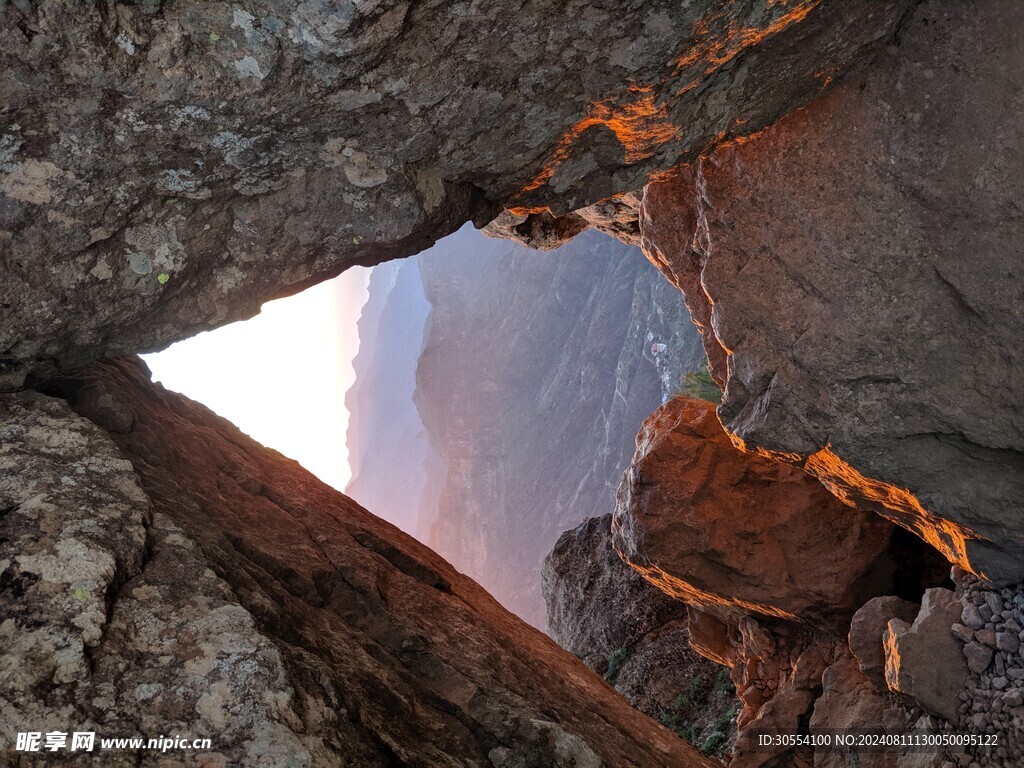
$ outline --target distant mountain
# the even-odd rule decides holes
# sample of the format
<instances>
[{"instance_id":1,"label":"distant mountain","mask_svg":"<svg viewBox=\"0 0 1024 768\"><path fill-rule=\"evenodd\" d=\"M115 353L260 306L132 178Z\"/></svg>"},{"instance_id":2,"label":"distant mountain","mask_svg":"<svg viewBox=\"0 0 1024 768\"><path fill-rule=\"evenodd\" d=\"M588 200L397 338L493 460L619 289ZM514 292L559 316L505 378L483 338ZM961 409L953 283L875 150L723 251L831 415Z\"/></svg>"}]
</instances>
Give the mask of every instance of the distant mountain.
<instances>
[{"instance_id":1,"label":"distant mountain","mask_svg":"<svg viewBox=\"0 0 1024 768\"><path fill-rule=\"evenodd\" d=\"M551 254L533 251L507 241L487 239L467 228L420 256L421 273L431 313L417 374L416 401L432 446L444 463L447 474L436 503L426 500L420 516L428 544L491 591L507 607L538 627L546 626L540 587L540 563L564 530L612 509L614 492L633 449L633 437L642 421L681 383L683 373L700 368L704 355L679 293L636 249L596 232L586 232Z\"/></svg>"},{"instance_id":2,"label":"distant mountain","mask_svg":"<svg viewBox=\"0 0 1024 768\"><path fill-rule=\"evenodd\" d=\"M344 399L351 418L346 436L352 477L345 492L365 507L413 535L417 535L418 510L427 486L426 461L429 446L413 397L417 364L422 346L429 305L425 299L417 259L380 264L372 270L368 288L368 297L357 326L360 342L359 350L353 361L356 375L355 382Z\"/></svg>"}]
</instances>

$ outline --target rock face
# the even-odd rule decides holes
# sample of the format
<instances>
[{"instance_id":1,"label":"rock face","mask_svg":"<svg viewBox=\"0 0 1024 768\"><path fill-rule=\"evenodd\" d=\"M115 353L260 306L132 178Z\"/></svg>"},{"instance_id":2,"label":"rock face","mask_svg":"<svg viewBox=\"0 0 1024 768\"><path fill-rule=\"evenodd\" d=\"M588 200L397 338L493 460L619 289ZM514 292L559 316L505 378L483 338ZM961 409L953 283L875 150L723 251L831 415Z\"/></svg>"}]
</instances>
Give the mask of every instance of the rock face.
<instances>
[{"instance_id":1,"label":"rock face","mask_svg":"<svg viewBox=\"0 0 1024 768\"><path fill-rule=\"evenodd\" d=\"M358 322L359 350L353 361L356 380L344 397L350 418L346 439L352 478L344 492L364 507L415 536L419 535L419 506L428 486L437 480L428 471L426 464L430 448L413 397L416 385L416 371L430 309L423 292L418 260L411 259L378 266L372 272L368 286L368 298Z\"/></svg>"},{"instance_id":2,"label":"rock face","mask_svg":"<svg viewBox=\"0 0 1024 768\"><path fill-rule=\"evenodd\" d=\"M443 461L440 493L420 515L428 544L536 627L545 626L541 585L541 561L564 530L613 505L615 489L632 452L632 437L644 418L681 383L683 373L701 367L703 354L678 293L635 249L598 233L587 233L552 254L538 253L506 241L489 239L468 227L418 258L431 313L417 375L416 399L432 448Z\"/></svg>"},{"instance_id":3,"label":"rock face","mask_svg":"<svg viewBox=\"0 0 1024 768\"><path fill-rule=\"evenodd\" d=\"M201 406L151 384L137 358L97 364L76 378L53 383L79 410L110 426L109 413L127 415L130 426L110 435L131 464L121 459L110 439L60 402L34 394L7 396L3 463L24 466L24 476L3 472L3 634L13 639L3 663L20 671L3 676L3 713L17 713L16 722L67 724L76 718L126 736L152 728L210 736L231 765L433 765L474 762L480 765L709 765L700 754L625 703L580 662L503 609L482 589L423 546L316 480L290 460L260 446ZM155 765L157 752L138 755Z\"/></svg>"},{"instance_id":4,"label":"rock face","mask_svg":"<svg viewBox=\"0 0 1024 768\"><path fill-rule=\"evenodd\" d=\"M647 187L640 221L646 249L685 290L717 378L727 384L720 420L739 444L804 464L840 497L885 516L919 535L953 562L1004 585L1024 577L1024 519L1017 512L1024 501L1024 422L1020 406L1024 325L1019 201L1024 194L1021 147L1022 52L1018 32L1024 22L1024 6L1011 0L976 7L949 0L920 3L893 46L874 67L754 137L719 151L676 179Z\"/></svg>"},{"instance_id":5,"label":"rock face","mask_svg":"<svg viewBox=\"0 0 1024 768\"><path fill-rule=\"evenodd\" d=\"M367 264L414 253L471 218L483 225L504 205L526 213L548 206L556 216L643 185L651 173L692 159L723 138L753 132L818 94L831 72L844 71L888 37L911 0L793 0L789 2L613 2L459 5L444 0L350 3L261 0L198 4L184 0L81 3L17 1L0 9L0 100L4 105L0 152L0 382L7 389L102 355L151 350L189 334L254 314L262 301L296 291L356 263Z\"/></svg>"},{"instance_id":6,"label":"rock face","mask_svg":"<svg viewBox=\"0 0 1024 768\"><path fill-rule=\"evenodd\" d=\"M611 515L586 521L574 529L564 533L544 561L543 586L550 636L613 684L633 706L667 725L704 752L719 755L729 752L735 734L736 696L726 670L689 648L685 605L657 590L621 560L611 545Z\"/></svg>"},{"instance_id":7,"label":"rock face","mask_svg":"<svg viewBox=\"0 0 1024 768\"><path fill-rule=\"evenodd\" d=\"M966 684L967 670L959 644L951 632L951 627L959 618L963 607L951 590L936 588L925 591L920 611L912 624L900 618L890 618L883 640L885 651L885 679L890 689L910 695L925 709L956 725L958 720L959 697Z\"/></svg>"},{"instance_id":8,"label":"rock face","mask_svg":"<svg viewBox=\"0 0 1024 768\"><path fill-rule=\"evenodd\" d=\"M615 547L627 561L666 592L695 605L714 606L792 620L802 619L827 624L849 617L867 598L891 588L895 567L887 552L894 527L875 515L848 508L799 468L737 450L723 431L712 404L678 396L657 410L641 427L633 460L620 488L614 516Z\"/></svg>"}]
</instances>

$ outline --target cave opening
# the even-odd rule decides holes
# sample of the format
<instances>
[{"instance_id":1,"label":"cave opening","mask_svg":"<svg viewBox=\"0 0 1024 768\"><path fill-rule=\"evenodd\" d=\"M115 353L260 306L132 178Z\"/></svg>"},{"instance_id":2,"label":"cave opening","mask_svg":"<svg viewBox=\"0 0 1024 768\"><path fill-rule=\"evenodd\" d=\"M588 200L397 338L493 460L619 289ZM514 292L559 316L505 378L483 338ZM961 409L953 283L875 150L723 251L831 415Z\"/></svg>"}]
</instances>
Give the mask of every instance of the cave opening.
<instances>
[{"instance_id":1,"label":"cave opening","mask_svg":"<svg viewBox=\"0 0 1024 768\"><path fill-rule=\"evenodd\" d=\"M635 246L594 231L586 232L548 254L488 236L468 224L416 256L349 271L302 293L264 305L261 315L177 343L164 351L144 356L155 380L210 407L257 440L293 459L373 512L435 549L494 594L506 607L540 629L547 628L541 586L541 562L562 532L611 507L641 421L665 400L693 386L693 376L705 370L704 354L680 294Z\"/></svg>"}]
</instances>

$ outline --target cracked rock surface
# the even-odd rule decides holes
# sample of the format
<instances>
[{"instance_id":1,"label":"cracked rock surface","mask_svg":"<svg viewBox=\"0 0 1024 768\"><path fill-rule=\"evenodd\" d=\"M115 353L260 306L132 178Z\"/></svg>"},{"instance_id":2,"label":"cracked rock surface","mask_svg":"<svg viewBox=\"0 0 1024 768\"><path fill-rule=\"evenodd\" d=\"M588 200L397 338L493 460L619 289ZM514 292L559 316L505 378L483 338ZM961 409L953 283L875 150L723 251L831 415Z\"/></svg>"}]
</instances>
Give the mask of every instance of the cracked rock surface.
<instances>
[{"instance_id":1,"label":"cracked rock surface","mask_svg":"<svg viewBox=\"0 0 1024 768\"><path fill-rule=\"evenodd\" d=\"M689 160L725 137L753 132L819 94L830 72L845 71L890 36L911 0L795 0L787 1L549 0L527 3L453 3L448 0L341 2L322 0L238 0L234 2L17 0L0 8L0 389L12 389L98 357L151 350L196 332L255 314L262 301L297 291L354 264L368 264L417 252L470 219L483 226L505 206L527 212L549 207L556 216L642 186L652 173Z\"/></svg>"},{"instance_id":2,"label":"cracked rock surface","mask_svg":"<svg viewBox=\"0 0 1024 768\"><path fill-rule=\"evenodd\" d=\"M228 765L489 766L709 766L707 759L623 700L584 664L502 608L492 597L430 550L321 483L291 460L259 445L202 406L151 383L142 361L127 358L95 364L78 375L51 383L46 391L63 395L79 413L116 429L109 434L131 464L116 455L112 441L60 401L33 394L10 395L4 402L37 404L60 417L54 428L78 430L90 440L73 446L79 462L111 461L128 489L124 515L135 514L134 564L117 594L104 639L87 664L86 639L76 639L72 687L64 688L45 671L35 682L35 709L19 705L18 723L35 724L40 717L90 717L105 729L210 736ZM55 464L39 476L3 474L25 500L51 485L53 497L94 520L102 498L66 496ZM60 436L51 430L29 442L22 425L33 421L23 410L8 413L6 451L43 452ZM43 582L14 589L48 589L69 605L63 613L47 604L39 612L50 624L74 621L76 583ZM24 582L19 543L5 532L28 503L3 517L5 572ZM82 480L107 494L105 477L87 469ZM4 587L3 600L30 609L33 601ZM41 548L57 548L60 535L44 525ZM8 697L20 696L34 684L16 677ZM17 637L27 637L16 614L3 625ZM119 517L103 535L129 528ZM62 696L67 706L61 713L48 708Z\"/></svg>"}]
</instances>

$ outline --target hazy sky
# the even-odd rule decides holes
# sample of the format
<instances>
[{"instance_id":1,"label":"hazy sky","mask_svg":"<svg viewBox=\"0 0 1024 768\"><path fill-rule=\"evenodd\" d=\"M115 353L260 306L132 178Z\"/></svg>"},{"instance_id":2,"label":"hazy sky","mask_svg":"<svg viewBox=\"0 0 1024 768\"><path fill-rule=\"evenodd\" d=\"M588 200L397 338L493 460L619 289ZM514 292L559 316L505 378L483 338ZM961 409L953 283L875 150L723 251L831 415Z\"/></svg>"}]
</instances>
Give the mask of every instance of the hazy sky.
<instances>
[{"instance_id":1,"label":"hazy sky","mask_svg":"<svg viewBox=\"0 0 1024 768\"><path fill-rule=\"evenodd\" d=\"M157 381L208 406L256 440L296 460L327 483L342 491L351 477L345 441L348 417L343 398L355 378L351 362L358 348L357 321L367 297L368 268L353 267L340 276L297 295L265 304L260 316L204 333L145 357Z\"/></svg>"}]
</instances>

